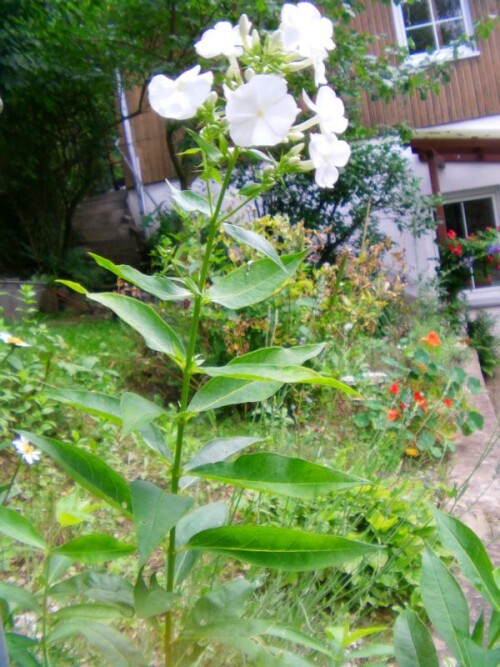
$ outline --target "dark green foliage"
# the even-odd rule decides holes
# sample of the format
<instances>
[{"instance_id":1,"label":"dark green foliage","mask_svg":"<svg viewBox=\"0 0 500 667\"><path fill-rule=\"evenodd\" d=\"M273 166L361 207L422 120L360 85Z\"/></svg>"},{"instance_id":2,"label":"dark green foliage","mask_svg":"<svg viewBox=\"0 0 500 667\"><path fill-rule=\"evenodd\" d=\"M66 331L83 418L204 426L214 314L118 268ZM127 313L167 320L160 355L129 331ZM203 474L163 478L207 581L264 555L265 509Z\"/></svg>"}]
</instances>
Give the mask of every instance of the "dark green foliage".
<instances>
[{"instance_id":1,"label":"dark green foliage","mask_svg":"<svg viewBox=\"0 0 500 667\"><path fill-rule=\"evenodd\" d=\"M467 329L471 346L477 351L482 372L489 377L494 377L495 370L500 363L499 344L498 338L494 333L494 329L495 323L493 317L481 310L474 319L470 319L467 323Z\"/></svg>"}]
</instances>

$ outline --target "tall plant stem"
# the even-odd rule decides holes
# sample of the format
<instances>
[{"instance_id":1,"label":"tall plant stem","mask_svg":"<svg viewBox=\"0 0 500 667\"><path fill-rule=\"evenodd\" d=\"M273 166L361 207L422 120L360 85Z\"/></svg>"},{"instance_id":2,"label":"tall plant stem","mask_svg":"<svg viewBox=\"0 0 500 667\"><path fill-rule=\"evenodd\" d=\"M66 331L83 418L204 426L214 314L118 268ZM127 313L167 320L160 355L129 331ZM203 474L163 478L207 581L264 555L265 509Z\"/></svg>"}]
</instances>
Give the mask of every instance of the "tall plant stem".
<instances>
[{"instance_id":1,"label":"tall plant stem","mask_svg":"<svg viewBox=\"0 0 500 667\"><path fill-rule=\"evenodd\" d=\"M193 362L195 355L201 311L203 302L203 291L207 278L213 246L220 222L219 218L225 194L228 188L232 171L237 158L236 151L232 156L228 164L224 180L215 207L210 218L208 235L205 250L197 284L199 292L194 298L193 313L183 375L180 404L178 414L177 437L174 458L171 475L171 494L178 494L185 426L187 421L185 414L188 406L190 383L193 372ZM174 588L176 553L175 547L176 531L175 527L170 530L167 557L167 591L172 592ZM172 667L173 653L172 649L173 633L173 617L172 612L168 611L165 616L165 634L164 639L165 667Z\"/></svg>"}]
</instances>

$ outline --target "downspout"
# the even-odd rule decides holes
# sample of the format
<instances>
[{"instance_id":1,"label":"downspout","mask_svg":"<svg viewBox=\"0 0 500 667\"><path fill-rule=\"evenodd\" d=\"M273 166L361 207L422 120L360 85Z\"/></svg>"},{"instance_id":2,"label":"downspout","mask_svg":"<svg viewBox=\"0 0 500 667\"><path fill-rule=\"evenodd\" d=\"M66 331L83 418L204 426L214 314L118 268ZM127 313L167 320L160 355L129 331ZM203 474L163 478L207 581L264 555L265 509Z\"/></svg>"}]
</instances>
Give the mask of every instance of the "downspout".
<instances>
[{"instance_id":1,"label":"downspout","mask_svg":"<svg viewBox=\"0 0 500 667\"><path fill-rule=\"evenodd\" d=\"M144 188L141 175L140 162L134 147L134 140L132 126L129 117L129 111L128 104L125 92L123 88L120 72L116 69L116 74L117 90L121 117L121 121L124 134L128 157L128 165L130 169L134 183L134 185L137 195L139 214L141 219L144 217L146 209L145 205Z\"/></svg>"}]
</instances>

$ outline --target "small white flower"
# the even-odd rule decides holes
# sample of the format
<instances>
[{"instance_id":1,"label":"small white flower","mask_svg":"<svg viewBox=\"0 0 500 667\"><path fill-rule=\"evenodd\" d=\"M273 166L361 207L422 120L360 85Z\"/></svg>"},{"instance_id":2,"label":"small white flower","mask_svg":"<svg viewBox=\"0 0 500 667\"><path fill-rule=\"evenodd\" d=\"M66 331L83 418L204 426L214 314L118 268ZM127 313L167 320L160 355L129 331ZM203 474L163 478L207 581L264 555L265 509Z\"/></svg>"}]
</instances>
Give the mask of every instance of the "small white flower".
<instances>
[{"instance_id":1,"label":"small white flower","mask_svg":"<svg viewBox=\"0 0 500 667\"><path fill-rule=\"evenodd\" d=\"M257 146L273 146L285 140L290 129L299 111L294 99L287 91L286 81L277 75L265 74L257 74L249 82L240 86L235 90L231 92L226 107L226 116L229 123L230 136L236 145L244 147Z\"/></svg>"},{"instance_id":2,"label":"small white flower","mask_svg":"<svg viewBox=\"0 0 500 667\"><path fill-rule=\"evenodd\" d=\"M334 133L338 134L344 132L348 125L348 121L344 114L345 109L343 103L333 90L327 86L321 86L318 91L315 104L303 90L303 98L309 109L315 113L320 126L320 130L324 134Z\"/></svg>"},{"instance_id":3,"label":"small white flower","mask_svg":"<svg viewBox=\"0 0 500 667\"><path fill-rule=\"evenodd\" d=\"M210 94L213 81L212 71L199 74L201 67L197 64L174 80L162 75L154 76L148 87L150 105L161 117L179 120L183 120L193 117L199 108L206 100Z\"/></svg>"},{"instance_id":4,"label":"small white flower","mask_svg":"<svg viewBox=\"0 0 500 667\"><path fill-rule=\"evenodd\" d=\"M24 436L20 436L12 442L12 444L25 462L29 465L32 465L34 462L40 460L41 452L34 447Z\"/></svg>"},{"instance_id":5,"label":"small white flower","mask_svg":"<svg viewBox=\"0 0 500 667\"><path fill-rule=\"evenodd\" d=\"M223 55L227 57L240 55L243 51L243 44L240 30L240 26L233 27L228 21L220 21L214 25L214 27L204 32L200 40L194 45L197 52L201 57L209 59Z\"/></svg>"},{"instance_id":6,"label":"small white flower","mask_svg":"<svg viewBox=\"0 0 500 667\"><path fill-rule=\"evenodd\" d=\"M330 51L336 47L332 39L333 31L333 26L330 20L322 16L317 8L309 2L300 2L296 5L285 3L282 8L280 30L282 34L283 45L286 51L296 53L303 57L311 60L315 71L315 81L317 85L326 83L324 61Z\"/></svg>"},{"instance_id":7,"label":"small white flower","mask_svg":"<svg viewBox=\"0 0 500 667\"><path fill-rule=\"evenodd\" d=\"M12 345L18 347L30 347L30 344L20 338L14 336L7 332L0 332L0 340L6 344Z\"/></svg>"},{"instance_id":8,"label":"small white flower","mask_svg":"<svg viewBox=\"0 0 500 667\"><path fill-rule=\"evenodd\" d=\"M332 188L338 179L339 175L338 167L342 167L346 165L350 156L351 150L347 142L340 140L333 134L311 134L310 138L309 151L310 156L315 169L315 181L321 187Z\"/></svg>"}]
</instances>

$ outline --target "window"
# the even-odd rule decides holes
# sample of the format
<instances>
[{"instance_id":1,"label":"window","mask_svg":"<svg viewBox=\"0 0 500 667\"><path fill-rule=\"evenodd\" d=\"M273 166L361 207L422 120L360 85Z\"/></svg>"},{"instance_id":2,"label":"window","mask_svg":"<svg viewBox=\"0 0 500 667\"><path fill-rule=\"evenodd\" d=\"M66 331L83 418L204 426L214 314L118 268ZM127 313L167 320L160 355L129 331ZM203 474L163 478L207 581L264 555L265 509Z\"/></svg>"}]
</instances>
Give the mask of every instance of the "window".
<instances>
[{"instance_id":1,"label":"window","mask_svg":"<svg viewBox=\"0 0 500 667\"><path fill-rule=\"evenodd\" d=\"M473 34L472 22L466 0L415 0L408 2L403 1L399 4L394 6L398 39L402 46L407 46L412 57L420 59L432 54L439 58L446 58L455 56L455 45L462 38ZM476 53L469 45L462 45L458 47L458 56L470 55Z\"/></svg>"},{"instance_id":2,"label":"window","mask_svg":"<svg viewBox=\"0 0 500 667\"><path fill-rule=\"evenodd\" d=\"M479 232L497 229L494 196L483 196L460 201L444 203L445 222L448 233L454 232L459 239L467 239L474 236ZM483 251L483 255L479 261L467 261L466 257L461 258L468 268L469 277L465 279L464 287L475 289L482 287L500 286L500 271L497 264L498 252L491 254ZM497 232L497 240L500 245L500 237Z\"/></svg>"}]
</instances>

